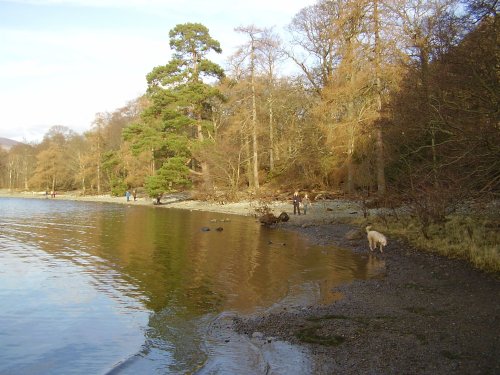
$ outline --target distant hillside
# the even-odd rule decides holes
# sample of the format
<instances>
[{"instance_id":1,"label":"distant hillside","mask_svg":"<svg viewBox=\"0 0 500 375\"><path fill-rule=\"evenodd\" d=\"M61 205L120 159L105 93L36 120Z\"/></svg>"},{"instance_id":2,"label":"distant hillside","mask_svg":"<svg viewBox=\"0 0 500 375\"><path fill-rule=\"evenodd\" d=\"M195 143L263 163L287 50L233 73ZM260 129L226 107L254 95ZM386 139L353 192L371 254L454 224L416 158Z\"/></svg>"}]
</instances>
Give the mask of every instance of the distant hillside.
<instances>
[{"instance_id":1,"label":"distant hillside","mask_svg":"<svg viewBox=\"0 0 500 375\"><path fill-rule=\"evenodd\" d=\"M3 150L8 150L13 146L20 143L20 142L6 138L0 137L0 148L5 149Z\"/></svg>"}]
</instances>

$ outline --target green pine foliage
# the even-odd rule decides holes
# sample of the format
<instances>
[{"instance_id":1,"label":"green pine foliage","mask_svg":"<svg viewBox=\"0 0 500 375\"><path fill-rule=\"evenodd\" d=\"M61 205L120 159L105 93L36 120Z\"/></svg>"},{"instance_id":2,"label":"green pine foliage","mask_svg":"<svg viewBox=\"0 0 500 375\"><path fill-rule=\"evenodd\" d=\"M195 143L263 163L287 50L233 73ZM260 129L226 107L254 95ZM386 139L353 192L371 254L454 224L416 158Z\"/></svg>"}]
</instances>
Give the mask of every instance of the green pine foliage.
<instances>
[{"instance_id":1,"label":"green pine foliage","mask_svg":"<svg viewBox=\"0 0 500 375\"><path fill-rule=\"evenodd\" d=\"M152 151L153 165L162 165L146 180L146 189L150 195L156 197L163 192L169 191L176 185L188 186L188 170L186 166L190 161L194 168L204 162L201 160L193 161L192 151L198 142L202 142L206 135L210 131L211 101L222 97L217 87L204 81L208 79L221 79L224 73L221 67L207 59L206 55L211 51L221 53L220 43L211 38L206 27L197 23L188 23L177 26L170 31L170 46L174 53L172 58L166 65L155 67L147 76L148 94L151 104L147 110L143 112L141 123L132 125L124 130L124 139L130 142L135 155L148 149Z\"/></svg>"},{"instance_id":2,"label":"green pine foliage","mask_svg":"<svg viewBox=\"0 0 500 375\"><path fill-rule=\"evenodd\" d=\"M190 172L188 167L185 164L185 158L174 157L167 160L158 171L154 175L147 178L145 185L146 190L149 196L154 197L162 196L165 193L169 193L181 188L189 187L191 184L189 177Z\"/></svg>"}]
</instances>

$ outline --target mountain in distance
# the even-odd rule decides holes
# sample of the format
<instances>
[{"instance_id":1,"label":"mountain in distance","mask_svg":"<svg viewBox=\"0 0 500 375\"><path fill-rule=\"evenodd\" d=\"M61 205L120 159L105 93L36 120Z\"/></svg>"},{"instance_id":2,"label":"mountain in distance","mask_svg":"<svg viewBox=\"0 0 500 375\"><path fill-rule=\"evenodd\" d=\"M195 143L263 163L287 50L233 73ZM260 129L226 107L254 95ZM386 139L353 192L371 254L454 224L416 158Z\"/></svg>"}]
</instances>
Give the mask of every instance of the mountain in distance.
<instances>
[{"instance_id":1,"label":"mountain in distance","mask_svg":"<svg viewBox=\"0 0 500 375\"><path fill-rule=\"evenodd\" d=\"M12 147L15 145L22 143L20 142L6 138L0 137L0 148L5 150L8 151Z\"/></svg>"}]
</instances>

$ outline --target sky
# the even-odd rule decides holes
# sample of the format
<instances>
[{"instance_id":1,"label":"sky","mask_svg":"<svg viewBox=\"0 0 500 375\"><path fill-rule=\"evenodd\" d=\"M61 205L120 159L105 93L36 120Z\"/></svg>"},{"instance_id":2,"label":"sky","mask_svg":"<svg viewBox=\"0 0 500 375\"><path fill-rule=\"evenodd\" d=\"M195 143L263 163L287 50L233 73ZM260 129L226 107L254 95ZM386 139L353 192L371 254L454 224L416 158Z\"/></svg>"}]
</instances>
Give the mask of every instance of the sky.
<instances>
[{"instance_id":1,"label":"sky","mask_svg":"<svg viewBox=\"0 0 500 375\"><path fill-rule=\"evenodd\" d=\"M212 37L220 42L224 53L208 57L223 66L226 60L245 40L243 35L233 30L240 26L274 27L275 31L282 32L296 14L303 8L316 3L316 0L254 0L250 1L228 0L0 0L0 137L27 142L40 142L48 129L55 125L65 126L80 134L90 129L97 113L114 111L143 94L147 86L145 76L156 66L167 64L170 58L168 32L177 25L192 22L201 23L207 27Z\"/></svg>"}]
</instances>

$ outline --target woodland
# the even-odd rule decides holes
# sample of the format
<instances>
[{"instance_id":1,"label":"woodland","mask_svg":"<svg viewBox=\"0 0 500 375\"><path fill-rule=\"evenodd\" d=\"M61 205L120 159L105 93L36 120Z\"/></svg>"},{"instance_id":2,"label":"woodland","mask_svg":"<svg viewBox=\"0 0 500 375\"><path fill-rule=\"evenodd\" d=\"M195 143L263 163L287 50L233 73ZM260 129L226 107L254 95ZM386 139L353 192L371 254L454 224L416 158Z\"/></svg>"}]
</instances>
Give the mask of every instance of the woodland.
<instances>
[{"instance_id":1,"label":"woodland","mask_svg":"<svg viewBox=\"0 0 500 375\"><path fill-rule=\"evenodd\" d=\"M169 31L171 59L161 66L153 67L145 80L145 94L111 113L97 113L87 132L79 135L63 125L52 126L39 144L19 144L8 151L0 151L0 187L16 191L77 191L81 194L111 194L121 196L130 188L152 197L181 190L195 191L199 199L237 200L244 196L290 194L295 190L353 196L368 204L388 206L407 204L418 219L420 231L427 238L432 236L430 225L447 221L445 217L465 202L497 202L500 188L499 70L500 66L498 2L493 0L321 0L295 14L282 37L272 28L250 25L234 28L247 41L229 57L223 69L209 58L222 52L222 47L202 23L179 24Z\"/></svg>"}]
</instances>

